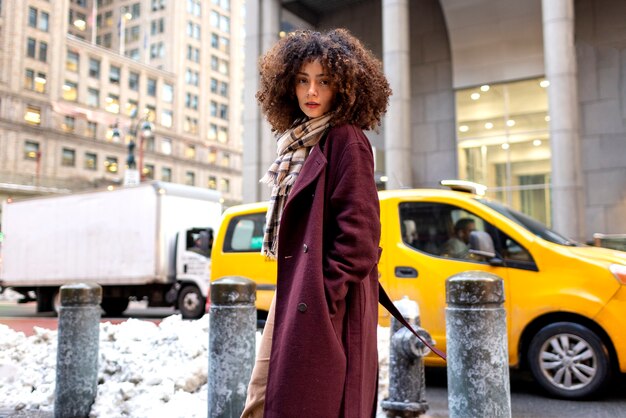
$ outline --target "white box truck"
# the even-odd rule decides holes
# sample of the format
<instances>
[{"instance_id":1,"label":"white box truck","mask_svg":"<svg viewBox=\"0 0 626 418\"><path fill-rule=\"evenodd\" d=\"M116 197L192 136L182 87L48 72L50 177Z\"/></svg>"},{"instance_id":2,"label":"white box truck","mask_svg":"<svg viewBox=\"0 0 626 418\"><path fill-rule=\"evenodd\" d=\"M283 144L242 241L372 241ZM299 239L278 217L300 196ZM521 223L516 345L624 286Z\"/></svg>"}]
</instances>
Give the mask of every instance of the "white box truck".
<instances>
[{"instance_id":1,"label":"white box truck","mask_svg":"<svg viewBox=\"0 0 626 418\"><path fill-rule=\"evenodd\" d=\"M60 285L76 282L95 282L103 287L102 309L109 315L120 315L128 306L129 298L147 299L149 306L176 306L185 318L199 318L204 314L210 274L210 253L213 235L219 225L222 209L220 193L212 190L161 182L148 182L137 186L49 197L42 197L3 203L1 228L4 236L0 249L0 287L10 288L24 295L24 301L36 298L38 311L43 312L58 309Z\"/></svg>"}]
</instances>

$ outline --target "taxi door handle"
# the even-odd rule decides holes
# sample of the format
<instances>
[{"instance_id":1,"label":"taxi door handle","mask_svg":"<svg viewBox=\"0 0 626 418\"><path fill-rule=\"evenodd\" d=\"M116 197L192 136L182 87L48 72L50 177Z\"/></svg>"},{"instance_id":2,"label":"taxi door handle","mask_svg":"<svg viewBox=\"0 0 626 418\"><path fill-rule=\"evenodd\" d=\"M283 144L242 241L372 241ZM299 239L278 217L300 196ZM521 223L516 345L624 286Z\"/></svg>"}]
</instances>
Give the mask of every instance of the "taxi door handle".
<instances>
[{"instance_id":1,"label":"taxi door handle","mask_svg":"<svg viewBox=\"0 0 626 418\"><path fill-rule=\"evenodd\" d=\"M395 276L399 278L416 278L418 277L418 273L416 269L411 267L403 266L396 266L395 269Z\"/></svg>"}]
</instances>

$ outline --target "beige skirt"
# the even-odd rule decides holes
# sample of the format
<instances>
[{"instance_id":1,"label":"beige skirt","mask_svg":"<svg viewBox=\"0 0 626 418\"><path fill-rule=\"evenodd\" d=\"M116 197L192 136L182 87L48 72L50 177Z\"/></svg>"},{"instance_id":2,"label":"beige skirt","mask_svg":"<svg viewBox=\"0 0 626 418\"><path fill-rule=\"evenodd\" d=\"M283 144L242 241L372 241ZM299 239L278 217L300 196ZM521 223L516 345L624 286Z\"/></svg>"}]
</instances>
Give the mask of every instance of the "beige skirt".
<instances>
[{"instance_id":1,"label":"beige skirt","mask_svg":"<svg viewBox=\"0 0 626 418\"><path fill-rule=\"evenodd\" d=\"M256 360L248 387L246 403L244 410L240 418L262 418L264 413L265 396L270 356L272 344L272 337L274 326L274 315L275 295L270 306L266 323L264 329L260 346L256 358Z\"/></svg>"}]
</instances>

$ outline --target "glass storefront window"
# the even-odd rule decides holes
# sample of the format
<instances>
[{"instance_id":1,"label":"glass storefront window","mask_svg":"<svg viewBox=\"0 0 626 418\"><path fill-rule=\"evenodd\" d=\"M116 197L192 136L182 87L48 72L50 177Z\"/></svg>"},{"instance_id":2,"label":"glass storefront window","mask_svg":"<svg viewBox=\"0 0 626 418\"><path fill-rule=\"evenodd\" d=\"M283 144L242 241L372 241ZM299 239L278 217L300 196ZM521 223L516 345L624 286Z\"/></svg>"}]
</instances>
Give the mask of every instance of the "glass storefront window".
<instances>
[{"instance_id":1,"label":"glass storefront window","mask_svg":"<svg viewBox=\"0 0 626 418\"><path fill-rule=\"evenodd\" d=\"M458 152L460 178L484 184L488 187L488 195L549 225L551 224L550 207L551 155L550 149L547 84L543 78L532 79L507 83L477 86L456 91L456 101Z\"/></svg>"}]
</instances>

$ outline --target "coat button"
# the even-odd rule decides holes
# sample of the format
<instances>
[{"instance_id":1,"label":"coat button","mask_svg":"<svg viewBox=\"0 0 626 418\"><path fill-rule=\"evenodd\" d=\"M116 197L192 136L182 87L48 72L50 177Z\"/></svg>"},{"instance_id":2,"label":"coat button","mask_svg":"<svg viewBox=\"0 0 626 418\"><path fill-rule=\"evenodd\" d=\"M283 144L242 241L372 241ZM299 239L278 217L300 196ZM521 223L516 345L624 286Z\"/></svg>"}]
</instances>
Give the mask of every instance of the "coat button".
<instances>
[{"instance_id":1,"label":"coat button","mask_svg":"<svg viewBox=\"0 0 626 418\"><path fill-rule=\"evenodd\" d=\"M303 314L308 308L308 307L306 303L299 303L297 307L298 311L302 312Z\"/></svg>"},{"instance_id":2,"label":"coat button","mask_svg":"<svg viewBox=\"0 0 626 418\"><path fill-rule=\"evenodd\" d=\"M304 244L303 247L303 252L306 253L308 252L308 248L307 244Z\"/></svg>"}]
</instances>

